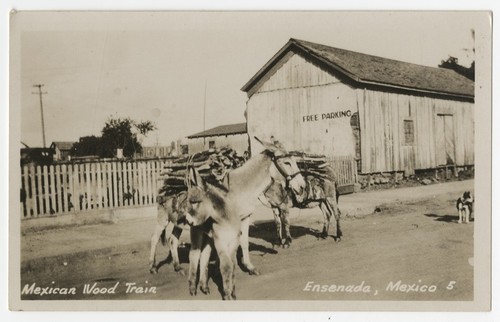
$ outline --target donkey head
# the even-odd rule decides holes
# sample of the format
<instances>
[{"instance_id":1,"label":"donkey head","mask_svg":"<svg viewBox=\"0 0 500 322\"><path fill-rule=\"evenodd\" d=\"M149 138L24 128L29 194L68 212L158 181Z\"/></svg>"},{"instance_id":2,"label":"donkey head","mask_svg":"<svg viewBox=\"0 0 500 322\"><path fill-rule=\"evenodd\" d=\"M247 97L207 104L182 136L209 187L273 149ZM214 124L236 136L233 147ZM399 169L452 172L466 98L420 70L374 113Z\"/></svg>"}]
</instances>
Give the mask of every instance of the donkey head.
<instances>
[{"instance_id":1,"label":"donkey head","mask_svg":"<svg viewBox=\"0 0 500 322\"><path fill-rule=\"evenodd\" d=\"M296 196L303 196L303 191L306 187L306 183L293 156L289 155L282 144L276 141L275 143L264 142L256 137L254 138L264 146L264 153L270 156L273 163L273 165L270 169L271 176L274 181L281 182L286 187L290 187Z\"/></svg>"},{"instance_id":2,"label":"donkey head","mask_svg":"<svg viewBox=\"0 0 500 322\"><path fill-rule=\"evenodd\" d=\"M217 193L211 192L211 189L206 183L197 171L193 167L189 167L188 179L187 205L185 213L187 223L192 226L197 226L201 225L211 218L217 221L221 215L221 209L223 209L224 203L224 199L220 197Z\"/></svg>"}]
</instances>

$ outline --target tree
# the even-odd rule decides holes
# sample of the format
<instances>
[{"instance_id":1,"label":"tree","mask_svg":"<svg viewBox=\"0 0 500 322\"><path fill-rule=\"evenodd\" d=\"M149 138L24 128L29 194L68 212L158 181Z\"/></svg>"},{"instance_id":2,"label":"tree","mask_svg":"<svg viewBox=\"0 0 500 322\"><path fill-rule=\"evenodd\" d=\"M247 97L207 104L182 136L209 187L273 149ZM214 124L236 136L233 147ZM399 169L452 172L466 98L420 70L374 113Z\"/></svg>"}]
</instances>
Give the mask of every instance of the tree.
<instances>
[{"instance_id":1,"label":"tree","mask_svg":"<svg viewBox=\"0 0 500 322\"><path fill-rule=\"evenodd\" d=\"M113 151L105 151L105 153L111 156L115 155L117 149L123 149L123 155L126 157L130 157L134 155L134 153L142 153L142 145L138 139L138 135L147 136L148 133L156 129L155 125L151 121L136 122L129 118L116 118L118 119L109 118L102 130L102 139L105 145L111 147Z\"/></svg>"},{"instance_id":2,"label":"tree","mask_svg":"<svg viewBox=\"0 0 500 322\"><path fill-rule=\"evenodd\" d=\"M96 155L103 158L115 157L118 149L123 149L123 155L126 157L131 157L136 153L142 152L142 145L138 138L139 135L145 137L150 132L157 128L151 121L136 122L129 118L109 118L106 122L101 132L102 136L98 137L94 136L89 136L81 137L78 142L74 144L71 151L71 155L76 156L83 156Z\"/></svg>"},{"instance_id":3,"label":"tree","mask_svg":"<svg viewBox=\"0 0 500 322\"><path fill-rule=\"evenodd\" d=\"M458 63L458 59L455 57L449 56L449 57L446 61L442 60L440 65L437 67L449 69L453 70L469 79L474 81L475 77L475 63L474 61L472 62L470 67L466 68L468 67L463 66Z\"/></svg>"},{"instance_id":4,"label":"tree","mask_svg":"<svg viewBox=\"0 0 500 322\"><path fill-rule=\"evenodd\" d=\"M70 154L73 156L102 156L104 151L106 151L109 147L104 146L104 143L101 137L91 136L80 137L79 141L74 144L71 149Z\"/></svg>"},{"instance_id":5,"label":"tree","mask_svg":"<svg viewBox=\"0 0 500 322\"><path fill-rule=\"evenodd\" d=\"M459 64L456 57L449 56L447 60L442 60L440 65L438 67L450 69L464 76L473 81L475 80L475 61L473 60L470 67L466 67ZM474 45L470 48L462 48L461 50L467 53L467 57L470 57L471 54L473 58L475 54L475 49ZM470 33L473 44L475 42L475 29L470 29Z\"/></svg>"}]
</instances>

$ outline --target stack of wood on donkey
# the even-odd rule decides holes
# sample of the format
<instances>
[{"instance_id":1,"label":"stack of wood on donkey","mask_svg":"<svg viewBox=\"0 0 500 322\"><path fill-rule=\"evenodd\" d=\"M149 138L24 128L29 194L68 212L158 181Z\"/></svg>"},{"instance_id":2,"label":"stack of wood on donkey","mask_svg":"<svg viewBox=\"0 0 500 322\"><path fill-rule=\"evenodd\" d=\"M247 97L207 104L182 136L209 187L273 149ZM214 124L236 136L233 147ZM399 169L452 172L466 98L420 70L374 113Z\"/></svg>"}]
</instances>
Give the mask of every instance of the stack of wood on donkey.
<instances>
[{"instance_id":1,"label":"stack of wood on donkey","mask_svg":"<svg viewBox=\"0 0 500 322\"><path fill-rule=\"evenodd\" d=\"M240 167L246 160L245 158L237 155L236 151L230 148L227 147L218 149L211 149L191 155L179 157L164 164L159 179L162 183L158 193L158 211L157 220L151 240L151 245L149 263L149 267L150 273L158 273L158 267L156 261L156 248L160 239L164 245L167 243L166 232L167 225L171 222L174 226L168 240L172 260L175 271L184 274L184 272L180 265L177 248L180 236L182 232L182 225L186 223L185 216L185 212L187 204L187 191L190 184L188 173L190 167L195 168L203 180L213 185L221 185L227 174L231 170Z\"/></svg>"},{"instance_id":2,"label":"stack of wood on donkey","mask_svg":"<svg viewBox=\"0 0 500 322\"><path fill-rule=\"evenodd\" d=\"M298 196L292 192L289 188L276 182L270 185L263 194L265 198L261 198L262 202L273 209L278 239L278 244L285 248L289 247L292 241L290 232L289 211L290 206L302 209L309 208L320 207L324 217L323 229L319 236L325 238L328 236L329 226L332 215L336 218L336 232L335 241L341 241L342 233L340 226L340 212L338 205L339 193L337 187L337 183L334 172L332 168L327 161L325 155L309 154L299 151L292 151L289 154L294 156L296 162L302 174L306 181L306 187L302 196Z\"/></svg>"}]
</instances>

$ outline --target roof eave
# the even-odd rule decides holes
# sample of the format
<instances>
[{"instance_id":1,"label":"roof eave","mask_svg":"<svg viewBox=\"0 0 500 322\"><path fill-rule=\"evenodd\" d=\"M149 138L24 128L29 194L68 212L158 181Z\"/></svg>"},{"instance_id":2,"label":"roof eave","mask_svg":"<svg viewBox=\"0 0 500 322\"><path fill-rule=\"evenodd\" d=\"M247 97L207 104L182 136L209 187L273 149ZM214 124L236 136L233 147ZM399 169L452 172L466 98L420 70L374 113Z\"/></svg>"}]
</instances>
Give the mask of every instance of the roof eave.
<instances>
[{"instance_id":1,"label":"roof eave","mask_svg":"<svg viewBox=\"0 0 500 322\"><path fill-rule=\"evenodd\" d=\"M411 87L400 86L392 84L371 81L359 79L358 82L365 85L379 86L388 88L401 90L421 93L428 94L438 95L463 99L475 100L475 95L462 94L449 92L437 91L422 89Z\"/></svg>"},{"instance_id":2,"label":"roof eave","mask_svg":"<svg viewBox=\"0 0 500 322\"><path fill-rule=\"evenodd\" d=\"M224 136L233 135L244 134L248 133L245 131L241 131L239 132L226 133L210 134L199 135L195 134L190 136L187 136L188 139L201 138L219 136Z\"/></svg>"}]
</instances>

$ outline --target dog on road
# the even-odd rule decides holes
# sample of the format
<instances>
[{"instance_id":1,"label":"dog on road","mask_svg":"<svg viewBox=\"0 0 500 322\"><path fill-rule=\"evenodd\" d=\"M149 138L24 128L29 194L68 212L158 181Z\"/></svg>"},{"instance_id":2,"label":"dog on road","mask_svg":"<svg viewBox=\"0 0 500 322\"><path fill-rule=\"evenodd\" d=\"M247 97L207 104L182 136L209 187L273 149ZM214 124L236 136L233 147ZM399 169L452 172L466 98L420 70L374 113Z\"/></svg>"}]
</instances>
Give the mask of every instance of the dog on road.
<instances>
[{"instance_id":1,"label":"dog on road","mask_svg":"<svg viewBox=\"0 0 500 322\"><path fill-rule=\"evenodd\" d=\"M472 217L473 209L473 205L474 201L470 191L466 191L461 197L457 199L456 206L458 213L458 223L469 223L469 221L473 216Z\"/></svg>"}]
</instances>

